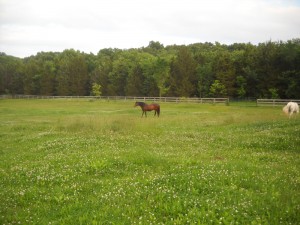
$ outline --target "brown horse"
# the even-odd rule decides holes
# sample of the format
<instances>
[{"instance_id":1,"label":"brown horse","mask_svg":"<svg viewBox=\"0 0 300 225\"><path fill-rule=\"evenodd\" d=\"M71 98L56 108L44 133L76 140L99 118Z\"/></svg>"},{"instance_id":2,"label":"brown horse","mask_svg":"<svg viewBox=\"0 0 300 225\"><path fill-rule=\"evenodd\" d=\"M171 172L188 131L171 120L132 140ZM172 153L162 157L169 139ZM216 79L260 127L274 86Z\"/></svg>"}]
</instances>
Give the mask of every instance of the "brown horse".
<instances>
[{"instance_id":1,"label":"brown horse","mask_svg":"<svg viewBox=\"0 0 300 225\"><path fill-rule=\"evenodd\" d=\"M155 110L155 112L154 117L157 113L158 118L160 114L160 105L158 104L149 104L149 105L143 102L135 102L135 106L134 104L135 108L136 106L140 106L143 112L142 113L142 118L145 113L146 118L147 116L146 112L149 111Z\"/></svg>"}]
</instances>

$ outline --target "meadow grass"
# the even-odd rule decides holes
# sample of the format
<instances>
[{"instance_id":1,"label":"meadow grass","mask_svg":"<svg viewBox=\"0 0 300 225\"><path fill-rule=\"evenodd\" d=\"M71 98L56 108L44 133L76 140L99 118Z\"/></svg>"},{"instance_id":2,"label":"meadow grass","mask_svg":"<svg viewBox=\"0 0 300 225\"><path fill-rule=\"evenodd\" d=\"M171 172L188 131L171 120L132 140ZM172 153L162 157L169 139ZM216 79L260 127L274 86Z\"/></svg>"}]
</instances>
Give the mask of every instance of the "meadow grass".
<instances>
[{"instance_id":1,"label":"meadow grass","mask_svg":"<svg viewBox=\"0 0 300 225\"><path fill-rule=\"evenodd\" d=\"M56 100L0 100L0 223L5 224L300 224L300 149L300 115L290 120L284 116L280 107L257 107L241 103L231 105L187 104L161 103L161 118L153 117L153 113L148 113L148 118L141 118L141 109L133 107L133 102L120 101Z\"/></svg>"}]
</instances>

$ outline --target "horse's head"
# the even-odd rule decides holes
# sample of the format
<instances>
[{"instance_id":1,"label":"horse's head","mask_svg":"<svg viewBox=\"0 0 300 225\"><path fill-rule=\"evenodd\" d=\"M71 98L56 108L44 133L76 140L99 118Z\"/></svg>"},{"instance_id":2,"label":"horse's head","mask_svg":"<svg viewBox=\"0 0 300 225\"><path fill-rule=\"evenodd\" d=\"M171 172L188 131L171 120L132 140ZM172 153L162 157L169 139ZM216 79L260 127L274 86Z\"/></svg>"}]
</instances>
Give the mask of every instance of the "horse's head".
<instances>
[{"instance_id":1,"label":"horse's head","mask_svg":"<svg viewBox=\"0 0 300 225\"><path fill-rule=\"evenodd\" d=\"M134 107L139 106L143 105L141 103L143 102L135 102L134 105Z\"/></svg>"}]
</instances>

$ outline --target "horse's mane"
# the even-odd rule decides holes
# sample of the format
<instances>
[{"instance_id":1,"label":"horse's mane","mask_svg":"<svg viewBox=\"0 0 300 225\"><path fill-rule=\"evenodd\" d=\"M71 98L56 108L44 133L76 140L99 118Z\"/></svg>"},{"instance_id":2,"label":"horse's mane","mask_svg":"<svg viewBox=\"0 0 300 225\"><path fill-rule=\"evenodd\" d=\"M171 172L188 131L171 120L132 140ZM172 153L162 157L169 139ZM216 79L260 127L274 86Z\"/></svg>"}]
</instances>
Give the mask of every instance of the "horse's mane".
<instances>
[{"instance_id":1,"label":"horse's mane","mask_svg":"<svg viewBox=\"0 0 300 225\"><path fill-rule=\"evenodd\" d=\"M135 103L141 106L143 106L148 105L146 103L142 102L137 102Z\"/></svg>"}]
</instances>

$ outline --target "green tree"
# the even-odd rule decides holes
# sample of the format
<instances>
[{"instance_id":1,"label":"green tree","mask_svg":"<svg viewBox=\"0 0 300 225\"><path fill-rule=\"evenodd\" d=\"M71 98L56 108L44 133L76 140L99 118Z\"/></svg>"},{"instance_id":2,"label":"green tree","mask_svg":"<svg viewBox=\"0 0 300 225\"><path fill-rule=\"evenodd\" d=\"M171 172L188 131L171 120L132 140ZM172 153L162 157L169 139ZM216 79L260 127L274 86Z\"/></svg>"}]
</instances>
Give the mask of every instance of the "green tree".
<instances>
[{"instance_id":1,"label":"green tree","mask_svg":"<svg viewBox=\"0 0 300 225\"><path fill-rule=\"evenodd\" d=\"M52 96L56 94L55 85L57 84L55 83L56 73L55 57L53 54L52 58L49 59L42 62L40 66L42 78L41 76L41 87L40 91L41 95L47 95Z\"/></svg>"},{"instance_id":2,"label":"green tree","mask_svg":"<svg viewBox=\"0 0 300 225\"><path fill-rule=\"evenodd\" d=\"M198 84L197 88L199 95L199 97L205 97L209 96L210 89L210 85L212 84L215 77L213 75L211 64L207 63L207 64L201 66L199 65L197 69L198 79Z\"/></svg>"},{"instance_id":3,"label":"green tree","mask_svg":"<svg viewBox=\"0 0 300 225\"><path fill-rule=\"evenodd\" d=\"M224 85L229 96L234 96L235 92L235 87L236 75L234 65L229 52L221 50L215 60L214 67L213 67L215 71L217 80L218 80Z\"/></svg>"},{"instance_id":4,"label":"green tree","mask_svg":"<svg viewBox=\"0 0 300 225\"><path fill-rule=\"evenodd\" d=\"M159 43L161 42L155 41L150 41L148 45L144 50L144 51L156 56L161 52L164 48L163 44Z\"/></svg>"},{"instance_id":5,"label":"green tree","mask_svg":"<svg viewBox=\"0 0 300 225\"><path fill-rule=\"evenodd\" d=\"M167 81L168 82L170 75L169 76L170 71L170 67L169 63L166 58L157 57L157 58L154 64L154 70L153 77L156 83L157 87L159 91L159 95L160 97L166 94L169 89L168 85Z\"/></svg>"},{"instance_id":6,"label":"green tree","mask_svg":"<svg viewBox=\"0 0 300 225\"><path fill-rule=\"evenodd\" d=\"M70 49L71 50L65 50L60 56L59 63L59 67L57 79L58 85L58 95L75 95L82 96L88 94L88 70L84 54L74 50Z\"/></svg>"},{"instance_id":7,"label":"green tree","mask_svg":"<svg viewBox=\"0 0 300 225\"><path fill-rule=\"evenodd\" d=\"M246 93L245 86L246 88L246 79L242 76L237 76L236 80L237 78L237 81L236 82L238 87L237 91L239 99L240 98L241 98L245 97Z\"/></svg>"},{"instance_id":8,"label":"green tree","mask_svg":"<svg viewBox=\"0 0 300 225\"><path fill-rule=\"evenodd\" d=\"M258 97L259 95L258 83L259 81L258 77L256 60L257 60L257 47L251 44L247 44L244 49L243 58L243 63L241 71L238 71L238 74L242 76L246 79L246 83L245 90L248 97Z\"/></svg>"},{"instance_id":9,"label":"green tree","mask_svg":"<svg viewBox=\"0 0 300 225\"><path fill-rule=\"evenodd\" d=\"M270 94L270 97L273 99L278 99L279 98L278 91L276 88L270 88L269 90Z\"/></svg>"},{"instance_id":10,"label":"green tree","mask_svg":"<svg viewBox=\"0 0 300 225\"><path fill-rule=\"evenodd\" d=\"M195 57L196 62L197 60L197 87L198 93L200 97L208 97L210 94L210 87L213 82L216 78L215 72L213 69L213 62L214 62L217 55L216 53L218 49L211 43L199 43L191 46L193 50Z\"/></svg>"},{"instance_id":11,"label":"green tree","mask_svg":"<svg viewBox=\"0 0 300 225\"><path fill-rule=\"evenodd\" d=\"M126 83L126 95L131 96L140 96L144 95L143 92L143 88L144 78L142 69L140 65L138 64L137 64L129 71Z\"/></svg>"},{"instance_id":12,"label":"green tree","mask_svg":"<svg viewBox=\"0 0 300 225\"><path fill-rule=\"evenodd\" d=\"M224 86L219 80L215 80L213 84L211 85L210 90L210 95L213 97L226 97L227 93L226 92L225 84Z\"/></svg>"},{"instance_id":13,"label":"green tree","mask_svg":"<svg viewBox=\"0 0 300 225\"><path fill-rule=\"evenodd\" d=\"M36 56L32 56L24 59L24 91L26 94L45 95L55 95L56 93L55 88L56 90L56 80L57 58L58 53L48 52L39 52Z\"/></svg>"},{"instance_id":14,"label":"green tree","mask_svg":"<svg viewBox=\"0 0 300 225\"><path fill-rule=\"evenodd\" d=\"M0 94L22 94L23 92L23 85L24 69L24 65L21 59L12 56L8 56L4 53L0 53Z\"/></svg>"},{"instance_id":15,"label":"green tree","mask_svg":"<svg viewBox=\"0 0 300 225\"><path fill-rule=\"evenodd\" d=\"M285 71L281 73L279 77L280 89L278 89L278 93L280 92L281 94L279 95L283 98L293 98L295 99L300 98L300 71L294 70L291 71Z\"/></svg>"},{"instance_id":16,"label":"green tree","mask_svg":"<svg viewBox=\"0 0 300 225\"><path fill-rule=\"evenodd\" d=\"M109 74L112 72L113 68L113 62L118 56L121 50L113 49L109 48L107 49L103 49L99 51L95 59L94 66L94 70L91 71L90 76L90 81L91 83L95 82L100 84L101 86L103 96L104 95L111 95L111 93L109 93L110 79Z\"/></svg>"},{"instance_id":17,"label":"green tree","mask_svg":"<svg viewBox=\"0 0 300 225\"><path fill-rule=\"evenodd\" d=\"M101 96L102 92L101 94L101 85L96 83L93 83L92 86L91 95L94 96Z\"/></svg>"},{"instance_id":18,"label":"green tree","mask_svg":"<svg viewBox=\"0 0 300 225\"><path fill-rule=\"evenodd\" d=\"M300 39L296 39L285 42L287 43L280 43L278 51L279 51L279 57L276 64L279 68L280 71L278 77L278 81L275 87L278 89L278 93L281 98L298 98L295 96L299 96L300 90Z\"/></svg>"},{"instance_id":19,"label":"green tree","mask_svg":"<svg viewBox=\"0 0 300 225\"><path fill-rule=\"evenodd\" d=\"M260 93L261 98L262 97L269 97L270 94L269 89L272 88L276 88L277 86L279 74L277 63L278 46L274 43L270 41L266 43L259 44L257 48L256 63L256 70L258 78L258 85L257 89Z\"/></svg>"},{"instance_id":20,"label":"green tree","mask_svg":"<svg viewBox=\"0 0 300 225\"><path fill-rule=\"evenodd\" d=\"M195 96L197 93L197 78L196 74L197 64L193 57L191 53L186 47L182 47L179 51L177 56L178 57L173 60L171 64L170 77L170 94L173 95L183 97Z\"/></svg>"},{"instance_id":21,"label":"green tree","mask_svg":"<svg viewBox=\"0 0 300 225\"><path fill-rule=\"evenodd\" d=\"M246 44L221 45L220 43L197 43L186 46L182 45L172 45L164 47L160 42L150 41L148 46L137 49L122 50L118 49L101 49L97 55L81 53L72 49L66 50L60 53L46 52L41 52L36 55L22 59L0 53L0 93L50 95L83 95L90 94L93 83L101 84L102 95L131 95L154 96L196 96L206 97L212 94L210 89L215 80L219 80L221 84L225 86L226 94L231 97L264 97L277 96L281 98L300 98L300 39L293 39L286 42L267 42L256 45Z\"/></svg>"},{"instance_id":22,"label":"green tree","mask_svg":"<svg viewBox=\"0 0 300 225\"><path fill-rule=\"evenodd\" d=\"M40 88L41 86L40 81L41 75L39 70L39 66L37 62L33 56L25 60L24 72L24 76L23 80L24 84L24 94L31 95L36 95L40 94Z\"/></svg>"},{"instance_id":23,"label":"green tree","mask_svg":"<svg viewBox=\"0 0 300 225\"><path fill-rule=\"evenodd\" d=\"M108 91L109 95L124 96L126 95L126 91L127 81L129 74L131 70L134 66L136 59L136 52L130 51L122 51L117 58L113 61L112 66L112 70L109 74L109 80Z\"/></svg>"}]
</instances>

